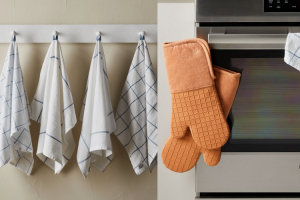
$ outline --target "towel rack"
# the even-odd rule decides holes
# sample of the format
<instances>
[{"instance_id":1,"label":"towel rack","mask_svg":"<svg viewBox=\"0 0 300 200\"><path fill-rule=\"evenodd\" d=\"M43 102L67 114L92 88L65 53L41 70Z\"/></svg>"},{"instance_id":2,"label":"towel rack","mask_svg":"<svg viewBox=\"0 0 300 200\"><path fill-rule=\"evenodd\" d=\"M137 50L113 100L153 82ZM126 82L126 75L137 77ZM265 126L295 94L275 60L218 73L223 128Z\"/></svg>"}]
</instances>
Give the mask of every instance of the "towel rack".
<instances>
[{"instance_id":1,"label":"towel rack","mask_svg":"<svg viewBox=\"0 0 300 200\"><path fill-rule=\"evenodd\" d=\"M9 43L11 39L11 32L15 30L17 37L17 43L47 43L51 42L53 31L57 31L61 43L95 43L95 35L97 32L101 32L102 40L103 43L134 43L138 42L139 38L139 33L144 31L146 35L146 39L147 43L157 43L157 24L124 24L120 25L110 24L100 25L0 25L0 43Z\"/></svg>"}]
</instances>

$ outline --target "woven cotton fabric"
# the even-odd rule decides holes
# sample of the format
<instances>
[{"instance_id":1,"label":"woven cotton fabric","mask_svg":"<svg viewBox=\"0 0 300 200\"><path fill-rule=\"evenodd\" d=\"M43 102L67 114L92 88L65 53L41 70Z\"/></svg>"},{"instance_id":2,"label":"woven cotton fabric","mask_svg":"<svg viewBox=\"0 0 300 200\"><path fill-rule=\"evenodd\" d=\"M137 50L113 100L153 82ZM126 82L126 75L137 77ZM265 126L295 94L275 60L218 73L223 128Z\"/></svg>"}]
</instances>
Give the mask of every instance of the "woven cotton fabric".
<instances>
[{"instance_id":1,"label":"woven cotton fabric","mask_svg":"<svg viewBox=\"0 0 300 200\"><path fill-rule=\"evenodd\" d=\"M285 54L284 61L289 65L300 71L300 33L289 33L287 37L285 48Z\"/></svg>"},{"instance_id":2,"label":"woven cotton fabric","mask_svg":"<svg viewBox=\"0 0 300 200\"><path fill-rule=\"evenodd\" d=\"M9 47L4 64L0 78L0 167L1 167L8 163L18 168L28 175L30 174L34 163L33 156L33 151L29 126L30 122L29 118L30 114L30 110L26 91L23 78L22 71L19 61L18 47L13 37Z\"/></svg>"},{"instance_id":3,"label":"woven cotton fabric","mask_svg":"<svg viewBox=\"0 0 300 200\"><path fill-rule=\"evenodd\" d=\"M134 55L133 60L126 79L117 109L116 118L117 129L114 133L128 152L131 163L136 174L140 174L149 167L150 173L157 163L156 159L157 153L157 135L158 131L157 122L157 81L145 40L142 38L139 42Z\"/></svg>"},{"instance_id":4,"label":"woven cotton fabric","mask_svg":"<svg viewBox=\"0 0 300 200\"><path fill-rule=\"evenodd\" d=\"M77 121L69 82L63 59L63 57L59 41L55 38L54 38L47 53L41 71L38 87L31 105L32 107L32 112L31 119L41 123L39 137L37 152L37 156L49 167L54 170L55 174L59 173L67 163L71 157L75 149L75 145L71 129L74 127Z\"/></svg>"},{"instance_id":5,"label":"woven cotton fabric","mask_svg":"<svg viewBox=\"0 0 300 200\"><path fill-rule=\"evenodd\" d=\"M114 118L110 95L108 78L105 57L102 44L98 37L95 47L91 63L88 80L80 117L83 123L77 154L77 159L79 167L85 178L87 178L90 168L90 164L92 164L101 171L103 171L113 158L113 150L111 140L111 133L116 130L116 126Z\"/></svg>"}]
</instances>

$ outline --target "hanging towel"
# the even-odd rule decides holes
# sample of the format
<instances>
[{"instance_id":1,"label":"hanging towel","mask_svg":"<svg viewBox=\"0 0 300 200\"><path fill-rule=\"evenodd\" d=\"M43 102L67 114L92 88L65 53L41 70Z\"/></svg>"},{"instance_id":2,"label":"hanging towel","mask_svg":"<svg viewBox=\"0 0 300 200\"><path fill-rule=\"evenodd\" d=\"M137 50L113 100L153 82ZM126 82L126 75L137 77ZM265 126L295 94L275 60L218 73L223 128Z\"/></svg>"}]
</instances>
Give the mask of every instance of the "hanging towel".
<instances>
[{"instance_id":1,"label":"hanging towel","mask_svg":"<svg viewBox=\"0 0 300 200\"><path fill-rule=\"evenodd\" d=\"M31 119L41 123L38 145L37 152L37 156L47 165L55 171L55 174L59 173L69 160L74 152L75 145L71 129L74 127L77 122L74 107L71 91L61 49L60 44L55 35L46 56L41 70L39 84L35 95L31 105L32 107L32 112Z\"/></svg>"},{"instance_id":2,"label":"hanging towel","mask_svg":"<svg viewBox=\"0 0 300 200\"><path fill-rule=\"evenodd\" d=\"M117 129L114 133L126 149L128 153L134 170L137 175L141 174L145 169L149 168L150 173L157 163L156 159L157 153L157 80L150 58L146 42L142 36L139 42L134 55L120 99L116 115L116 119Z\"/></svg>"},{"instance_id":3,"label":"hanging towel","mask_svg":"<svg viewBox=\"0 0 300 200\"><path fill-rule=\"evenodd\" d=\"M287 37L285 48L285 54L284 61L289 65L300 71L300 33L289 33Z\"/></svg>"},{"instance_id":4,"label":"hanging towel","mask_svg":"<svg viewBox=\"0 0 300 200\"><path fill-rule=\"evenodd\" d=\"M77 159L79 167L85 178L86 178L90 169L90 164L92 164L101 171L103 171L113 158L113 152L111 140L111 133L116 130L116 126L114 118L110 95L106 64L101 38L98 35L91 63L88 80L80 118L83 123L77 154Z\"/></svg>"},{"instance_id":5,"label":"hanging towel","mask_svg":"<svg viewBox=\"0 0 300 200\"><path fill-rule=\"evenodd\" d=\"M30 174L34 163L33 156L33 151L30 132L29 128L30 122L29 118L30 114L30 110L22 73L21 67L19 62L18 47L15 41L15 37L14 35L10 44L0 78L0 150L0 167L8 163L8 162L21 170L28 175Z\"/></svg>"}]
</instances>

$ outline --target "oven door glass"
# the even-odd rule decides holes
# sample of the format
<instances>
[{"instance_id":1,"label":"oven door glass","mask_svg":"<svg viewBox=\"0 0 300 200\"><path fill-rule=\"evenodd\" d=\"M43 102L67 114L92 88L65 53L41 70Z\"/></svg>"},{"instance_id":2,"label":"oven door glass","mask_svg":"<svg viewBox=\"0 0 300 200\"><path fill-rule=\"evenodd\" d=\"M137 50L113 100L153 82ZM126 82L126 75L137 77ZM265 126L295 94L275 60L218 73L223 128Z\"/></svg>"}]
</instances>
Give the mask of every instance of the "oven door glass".
<instances>
[{"instance_id":1,"label":"oven door glass","mask_svg":"<svg viewBox=\"0 0 300 200\"><path fill-rule=\"evenodd\" d=\"M227 120L231 131L230 138L226 144L221 151L234 152L300 152L300 72L292 67L286 64L283 59L284 55L284 50L212 50L212 58L213 64L241 73L241 81L230 113Z\"/></svg>"}]
</instances>

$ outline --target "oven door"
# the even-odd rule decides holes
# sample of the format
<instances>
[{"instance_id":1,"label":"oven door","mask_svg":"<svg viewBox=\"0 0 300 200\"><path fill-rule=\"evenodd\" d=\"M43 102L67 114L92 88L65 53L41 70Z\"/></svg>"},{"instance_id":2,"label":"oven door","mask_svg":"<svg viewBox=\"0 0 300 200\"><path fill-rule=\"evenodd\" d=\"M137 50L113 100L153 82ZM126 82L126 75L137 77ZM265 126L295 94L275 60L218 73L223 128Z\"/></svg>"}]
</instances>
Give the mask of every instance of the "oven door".
<instances>
[{"instance_id":1,"label":"oven door","mask_svg":"<svg viewBox=\"0 0 300 200\"><path fill-rule=\"evenodd\" d=\"M266 34L214 34L209 34L207 39L210 45L213 64L238 72L242 73L240 84L230 113L227 120L231 131L229 140L222 148L222 155L220 163L214 167L207 166L201 156L196 167L196 187L197 197L231 197L240 197L250 195L257 197L272 197L276 196L287 197L294 195L300 198L300 100L300 72L284 62L286 34ZM201 36L205 27L196 33Z\"/></svg>"},{"instance_id":2,"label":"oven door","mask_svg":"<svg viewBox=\"0 0 300 200\"><path fill-rule=\"evenodd\" d=\"M278 35L242 35L210 34L208 40L211 47L212 64L238 72L242 74L239 87L230 113L227 120L230 127L231 132L229 140L222 149L223 152L300 152L300 72L284 62L284 46L286 35L282 34Z\"/></svg>"}]
</instances>

